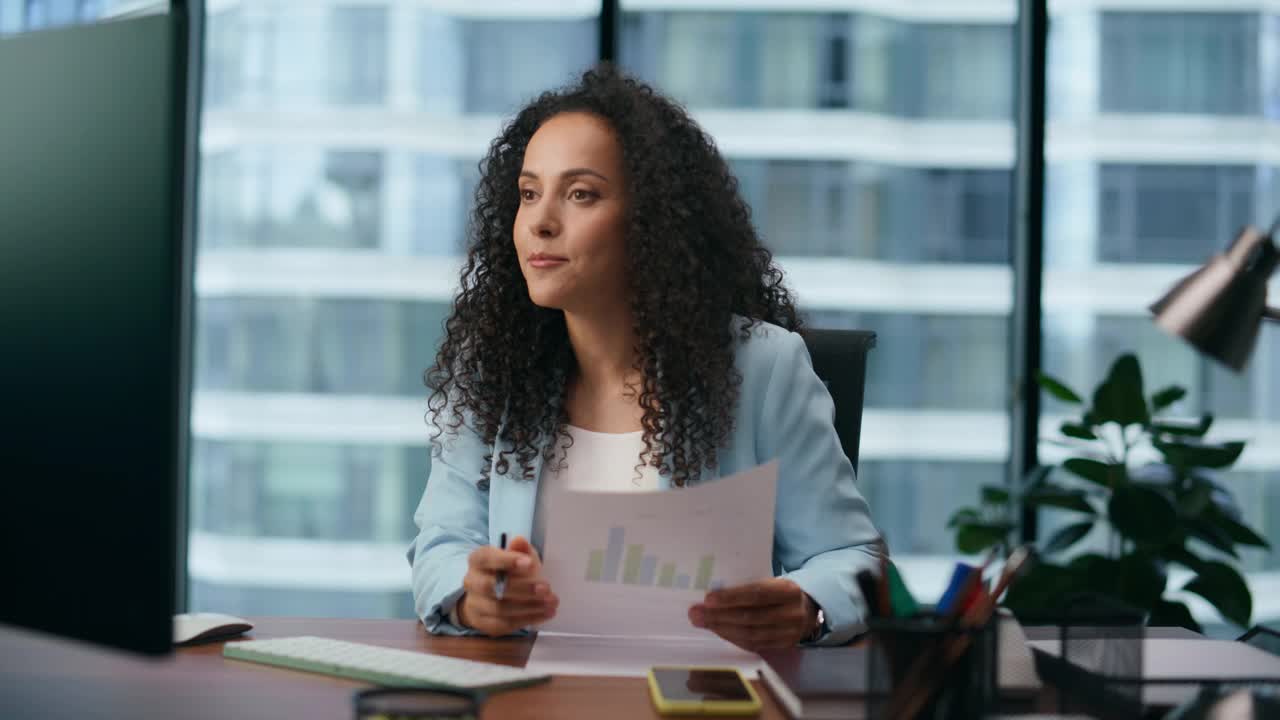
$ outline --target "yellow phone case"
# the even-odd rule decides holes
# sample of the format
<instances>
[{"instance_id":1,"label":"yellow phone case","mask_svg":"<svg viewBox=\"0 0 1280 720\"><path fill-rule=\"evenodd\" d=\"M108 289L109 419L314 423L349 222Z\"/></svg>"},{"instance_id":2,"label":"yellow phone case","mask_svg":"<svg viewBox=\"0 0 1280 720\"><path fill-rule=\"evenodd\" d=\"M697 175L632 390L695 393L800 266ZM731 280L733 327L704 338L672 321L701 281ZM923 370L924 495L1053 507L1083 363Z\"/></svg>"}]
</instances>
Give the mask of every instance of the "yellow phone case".
<instances>
[{"instance_id":1,"label":"yellow phone case","mask_svg":"<svg viewBox=\"0 0 1280 720\"><path fill-rule=\"evenodd\" d=\"M761 711L761 703L755 688L738 668L718 666L653 666L647 674L651 697L655 707L662 715L687 714L724 715L754 715ZM750 697L750 700L671 700L662 695L660 687L654 673L656 669L726 671L733 672L738 676Z\"/></svg>"}]
</instances>

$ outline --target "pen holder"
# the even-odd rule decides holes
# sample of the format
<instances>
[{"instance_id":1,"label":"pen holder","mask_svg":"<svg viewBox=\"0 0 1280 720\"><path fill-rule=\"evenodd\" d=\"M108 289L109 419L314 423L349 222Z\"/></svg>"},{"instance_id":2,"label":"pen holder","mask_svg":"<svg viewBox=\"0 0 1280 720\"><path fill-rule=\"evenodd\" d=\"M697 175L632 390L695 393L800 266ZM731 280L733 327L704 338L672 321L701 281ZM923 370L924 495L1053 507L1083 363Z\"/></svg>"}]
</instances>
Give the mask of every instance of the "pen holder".
<instances>
[{"instance_id":1,"label":"pen holder","mask_svg":"<svg viewBox=\"0 0 1280 720\"><path fill-rule=\"evenodd\" d=\"M868 622L870 633L867 688L869 718L946 720L983 717L997 700L998 644L999 621L995 619L980 627L962 627L943 615L928 612L901 618L875 618Z\"/></svg>"}]
</instances>

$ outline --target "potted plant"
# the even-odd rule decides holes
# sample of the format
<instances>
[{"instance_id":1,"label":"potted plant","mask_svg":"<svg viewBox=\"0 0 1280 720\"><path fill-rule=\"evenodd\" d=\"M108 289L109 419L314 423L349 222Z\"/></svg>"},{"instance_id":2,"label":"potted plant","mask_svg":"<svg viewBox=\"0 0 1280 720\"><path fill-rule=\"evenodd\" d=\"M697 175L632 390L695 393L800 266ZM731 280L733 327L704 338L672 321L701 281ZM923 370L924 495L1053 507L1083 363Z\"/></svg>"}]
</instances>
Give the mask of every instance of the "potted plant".
<instances>
[{"instance_id":1,"label":"potted plant","mask_svg":"<svg viewBox=\"0 0 1280 720\"><path fill-rule=\"evenodd\" d=\"M1023 509L1053 508L1074 514L1073 519L1039 544L1041 561L1010 590L1005 602L1017 614L1036 614L1051 610L1060 599L1074 592L1092 592L1146 612L1149 624L1200 628L1184 603L1166 598L1169 568L1181 565L1193 574L1181 589L1201 596L1228 621L1247 628L1252 614L1252 596L1235 564L1239 546L1270 548L1266 540L1245 524L1232 493L1213 473L1230 467L1244 450L1244 442L1205 442L1214 417L1208 413L1193 421L1168 419L1162 415L1187 393L1183 387L1169 386L1146 397L1138 359L1127 353L1116 360L1088 403L1061 381L1042 374L1038 385L1058 400L1081 409L1079 417L1061 423L1062 442L1071 448L1073 456L1057 465L1037 467L1013 487L988 485L982 488L980 506L959 509L951 518L959 551L975 554L995 545L1008 549ZM1106 539L1104 551L1077 552L1067 560L1066 552L1096 530ZM1160 461L1141 463L1137 457L1144 452Z\"/></svg>"}]
</instances>

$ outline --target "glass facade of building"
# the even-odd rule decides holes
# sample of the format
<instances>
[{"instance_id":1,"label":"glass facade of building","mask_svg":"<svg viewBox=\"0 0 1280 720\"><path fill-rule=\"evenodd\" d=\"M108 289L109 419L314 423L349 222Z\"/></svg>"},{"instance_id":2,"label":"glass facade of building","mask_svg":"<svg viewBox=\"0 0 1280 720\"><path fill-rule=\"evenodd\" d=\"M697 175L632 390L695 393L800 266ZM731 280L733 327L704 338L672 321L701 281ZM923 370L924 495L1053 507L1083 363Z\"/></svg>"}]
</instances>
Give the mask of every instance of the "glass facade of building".
<instances>
[{"instance_id":1,"label":"glass facade of building","mask_svg":"<svg viewBox=\"0 0 1280 720\"><path fill-rule=\"evenodd\" d=\"M1080 389L1091 388L1121 351L1138 353L1149 389L1177 383L1190 391L1174 410L1189 415L1211 411L1216 417L1215 438L1248 440L1248 449L1224 480L1235 491L1245 519L1271 539L1280 537L1280 455L1276 451L1278 401L1274 378L1280 362L1280 337L1264 329L1246 372L1236 375L1199 356L1188 346L1166 336L1150 322L1147 307L1185 273L1226 247L1246 223L1264 227L1280 210L1280 17L1263 3L1179 3L1135 13L1131 4L1100 2L1090 8L1050 6L1048 167L1046 191L1044 369ZM1280 617L1275 590L1280 580L1280 558L1262 551L1243 550L1240 558L1254 591L1254 621ZM1182 596L1202 621L1215 622L1214 612L1195 595ZM1068 410L1050 401L1043 426L1053 436L1053 417ZM1062 456L1058 446L1043 442L1040 452L1048 460ZM1048 512L1040 531L1049 533L1062 521ZM1171 586L1185 582L1173 572Z\"/></svg>"},{"instance_id":2,"label":"glass facade of building","mask_svg":"<svg viewBox=\"0 0 1280 720\"><path fill-rule=\"evenodd\" d=\"M410 615L403 551L429 467L422 372L430 364L454 286L477 161L507 115L540 91L566 82L597 58L598 3L540 0L461 12L458 4L400 0L360 1L223 0L209 4L200 205L190 569L194 607L241 614ZM619 35L619 63L686 104L730 160L759 230L779 258L813 326L875 329L880 341L870 355L859 481L911 584L927 596L939 592L955 550L945 521L956 507L976 502L980 485L1005 479L1008 450L1015 2L945 2L745 3L623 0ZM1081 388L1091 387L1119 351L1137 350L1154 383L1179 382L1192 390L1180 410L1215 412L1223 435L1251 440L1232 478L1250 521L1280 538L1280 382L1280 338L1267 331L1242 378L1218 369L1150 326L1145 306L1191 266L1223 247L1239 227L1280 213L1280 17L1273 11L1205 0L1204 6L1051 1L1044 368ZM86 20L111 12L111 2L0 0L0 33ZM1256 552L1242 558L1256 588L1280 585L1280 560ZM1064 408L1049 403L1044 422L1049 435ZM1257 591L1258 618L1280 615Z\"/></svg>"}]
</instances>

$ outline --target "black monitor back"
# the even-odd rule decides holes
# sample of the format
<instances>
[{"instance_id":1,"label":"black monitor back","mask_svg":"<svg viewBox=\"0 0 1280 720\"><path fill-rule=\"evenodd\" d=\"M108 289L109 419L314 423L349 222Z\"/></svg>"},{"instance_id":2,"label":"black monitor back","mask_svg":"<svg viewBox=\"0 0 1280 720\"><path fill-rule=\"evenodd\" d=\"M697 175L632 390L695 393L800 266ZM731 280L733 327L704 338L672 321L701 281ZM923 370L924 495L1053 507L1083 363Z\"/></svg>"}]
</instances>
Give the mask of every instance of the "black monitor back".
<instances>
[{"instance_id":1,"label":"black monitor back","mask_svg":"<svg viewBox=\"0 0 1280 720\"><path fill-rule=\"evenodd\" d=\"M186 4L174 3L169 12L0 38L0 535L4 545L0 577L0 621L149 654L170 649L172 615L181 601L179 559L183 554L189 371L191 225L197 109L193 49L198 49Z\"/></svg>"}]
</instances>

